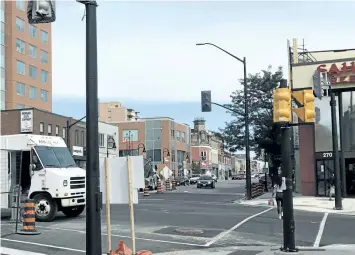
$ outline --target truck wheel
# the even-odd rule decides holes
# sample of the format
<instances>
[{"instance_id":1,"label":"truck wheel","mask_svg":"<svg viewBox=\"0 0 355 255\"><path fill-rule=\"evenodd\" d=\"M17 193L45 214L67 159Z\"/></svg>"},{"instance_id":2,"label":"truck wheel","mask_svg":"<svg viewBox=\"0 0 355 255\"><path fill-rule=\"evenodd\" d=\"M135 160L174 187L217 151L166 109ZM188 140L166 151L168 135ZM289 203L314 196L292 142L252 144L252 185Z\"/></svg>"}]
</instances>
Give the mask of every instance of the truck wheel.
<instances>
[{"instance_id":1,"label":"truck wheel","mask_svg":"<svg viewBox=\"0 0 355 255\"><path fill-rule=\"evenodd\" d=\"M58 206L55 200L51 198L51 196L47 194L43 193L38 193L40 194L35 195L33 199L35 200L35 216L37 221L50 222L54 220L56 216L58 210Z\"/></svg>"},{"instance_id":2,"label":"truck wheel","mask_svg":"<svg viewBox=\"0 0 355 255\"><path fill-rule=\"evenodd\" d=\"M84 210L85 209L85 205L79 205L81 206L67 207L63 207L62 210L63 214L64 214L68 217L76 217L80 215Z\"/></svg>"}]
</instances>

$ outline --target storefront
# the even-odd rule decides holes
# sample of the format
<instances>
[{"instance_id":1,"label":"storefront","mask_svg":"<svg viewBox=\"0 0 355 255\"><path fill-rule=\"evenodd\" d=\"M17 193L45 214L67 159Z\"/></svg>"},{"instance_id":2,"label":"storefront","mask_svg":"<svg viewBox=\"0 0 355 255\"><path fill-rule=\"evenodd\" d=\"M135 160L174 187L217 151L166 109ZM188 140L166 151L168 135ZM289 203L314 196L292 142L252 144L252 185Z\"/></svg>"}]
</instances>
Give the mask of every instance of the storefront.
<instances>
[{"instance_id":1,"label":"storefront","mask_svg":"<svg viewBox=\"0 0 355 255\"><path fill-rule=\"evenodd\" d=\"M292 89L303 89L313 87L314 77L319 70L322 83L322 99L315 99L316 117L314 125L306 125L297 127L298 143L297 153L296 164L296 171L299 177L296 181L299 188L299 192L305 195L320 196L329 196L329 178L334 172L334 165L330 100L329 87L336 93L336 106L338 133L338 145L340 157L340 165L342 189L346 189L346 193L349 197L355 195L355 166L355 119L355 96L355 49L349 49L351 50L303 52L297 52L297 57L293 57L292 70Z\"/></svg>"}]
</instances>

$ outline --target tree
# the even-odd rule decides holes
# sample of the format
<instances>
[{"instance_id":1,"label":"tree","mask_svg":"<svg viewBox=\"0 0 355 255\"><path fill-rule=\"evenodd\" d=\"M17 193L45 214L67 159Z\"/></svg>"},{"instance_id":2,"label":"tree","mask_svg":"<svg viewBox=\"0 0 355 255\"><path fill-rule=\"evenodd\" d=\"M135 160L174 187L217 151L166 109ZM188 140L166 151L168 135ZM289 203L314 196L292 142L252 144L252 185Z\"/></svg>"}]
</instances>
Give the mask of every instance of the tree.
<instances>
[{"instance_id":1,"label":"tree","mask_svg":"<svg viewBox=\"0 0 355 255\"><path fill-rule=\"evenodd\" d=\"M273 73L270 65L267 70L251 75L250 73L247 79L248 91L249 115L250 147L259 159L263 148L267 160L271 160L272 165L276 167L280 165L280 155L281 151L280 146L280 133L278 127L273 124L273 90L279 86L279 83L283 76L282 67L279 67L276 72ZM231 153L245 148L244 138L245 136L245 116L235 113L235 112L242 113L244 114L244 89L235 90L231 95L231 104L224 105L234 110L234 112L230 112L235 119L229 122L226 122L226 127L220 130L227 148ZM240 80L241 85L244 86L244 81Z\"/></svg>"}]
</instances>

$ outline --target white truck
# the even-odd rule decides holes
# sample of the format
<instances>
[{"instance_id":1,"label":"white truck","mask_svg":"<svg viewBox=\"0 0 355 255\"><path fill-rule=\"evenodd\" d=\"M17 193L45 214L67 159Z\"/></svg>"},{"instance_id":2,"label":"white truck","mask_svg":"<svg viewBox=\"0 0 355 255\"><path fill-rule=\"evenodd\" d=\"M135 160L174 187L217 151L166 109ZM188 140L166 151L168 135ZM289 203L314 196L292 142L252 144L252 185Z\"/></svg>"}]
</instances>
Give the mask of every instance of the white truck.
<instances>
[{"instance_id":1,"label":"white truck","mask_svg":"<svg viewBox=\"0 0 355 255\"><path fill-rule=\"evenodd\" d=\"M86 196L86 171L78 167L75 162L63 139L60 137L24 134L1 136L1 182L6 185L1 185L2 200L4 198L3 194L13 189L16 185L21 187L21 195L35 200L36 204L35 207L36 219L39 221L53 221L58 211L62 211L67 217L75 217L81 214L85 210ZM0 206L5 207L4 202Z\"/></svg>"}]
</instances>

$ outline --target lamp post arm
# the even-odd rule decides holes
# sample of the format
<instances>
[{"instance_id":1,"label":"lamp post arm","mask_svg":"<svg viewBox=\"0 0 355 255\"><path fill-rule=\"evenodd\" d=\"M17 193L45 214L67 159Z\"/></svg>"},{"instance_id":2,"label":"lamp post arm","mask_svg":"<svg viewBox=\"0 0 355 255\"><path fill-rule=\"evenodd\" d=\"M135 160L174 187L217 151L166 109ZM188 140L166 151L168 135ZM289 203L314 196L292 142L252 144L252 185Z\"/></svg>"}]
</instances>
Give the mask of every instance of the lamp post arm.
<instances>
[{"instance_id":1,"label":"lamp post arm","mask_svg":"<svg viewBox=\"0 0 355 255\"><path fill-rule=\"evenodd\" d=\"M83 117L72 124L70 125L68 125L68 129L69 129L73 126L80 122L87 117L85 116Z\"/></svg>"},{"instance_id":2,"label":"lamp post arm","mask_svg":"<svg viewBox=\"0 0 355 255\"><path fill-rule=\"evenodd\" d=\"M227 54L236 59L242 63L244 64L244 61L240 58L234 55L218 46L214 44L210 43L203 43L206 45L210 45L222 51Z\"/></svg>"},{"instance_id":3,"label":"lamp post arm","mask_svg":"<svg viewBox=\"0 0 355 255\"><path fill-rule=\"evenodd\" d=\"M238 111L232 109L223 105L213 102L210 103L213 104L228 110L237 114L242 115L240 116L245 116L245 114Z\"/></svg>"}]
</instances>

